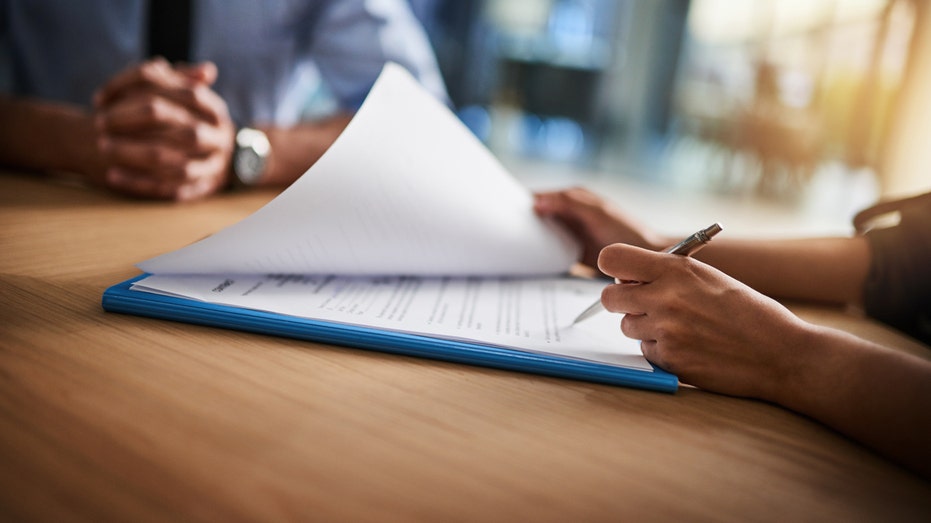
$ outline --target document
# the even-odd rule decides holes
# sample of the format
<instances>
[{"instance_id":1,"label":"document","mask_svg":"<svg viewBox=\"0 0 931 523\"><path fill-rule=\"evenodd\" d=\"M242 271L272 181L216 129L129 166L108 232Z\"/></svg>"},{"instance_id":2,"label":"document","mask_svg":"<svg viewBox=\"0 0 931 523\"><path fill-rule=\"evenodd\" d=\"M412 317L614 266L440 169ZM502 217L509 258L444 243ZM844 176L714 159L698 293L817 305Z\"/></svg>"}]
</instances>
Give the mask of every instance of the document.
<instances>
[{"instance_id":1,"label":"document","mask_svg":"<svg viewBox=\"0 0 931 523\"><path fill-rule=\"evenodd\" d=\"M143 271L156 274L313 274L374 275L532 275L565 273L578 257L579 247L561 227L537 217L532 210L532 194L520 184L448 109L426 91L400 66L388 63L358 113L330 149L299 180L263 208L242 221L192 245L138 264Z\"/></svg>"},{"instance_id":2,"label":"document","mask_svg":"<svg viewBox=\"0 0 931 523\"><path fill-rule=\"evenodd\" d=\"M205 239L138 264L148 275L112 287L104 294L104 306L110 310L315 339L322 337L336 343L403 352L417 348L415 354L548 374L675 391L675 377L654 368L642 356L638 342L622 336L619 315L606 313L572 326L576 314L599 297L605 283L567 276L579 255L579 246L560 225L539 218L532 210L533 195L511 176L445 105L434 100L402 67L389 63L348 127L317 163L283 193L249 217ZM291 324L278 316L302 319Z\"/></svg>"},{"instance_id":3,"label":"document","mask_svg":"<svg viewBox=\"0 0 931 523\"><path fill-rule=\"evenodd\" d=\"M571 325L577 312L599 296L605 283L570 277L515 278L511 277L446 277L434 278L415 276L371 277L351 277L331 275L265 275L191 276L160 275L148 277L134 284L132 289L294 316L450 339L457 339L653 372L652 368L641 354L638 341L625 338L620 331L620 315L605 312L585 322Z\"/></svg>"}]
</instances>

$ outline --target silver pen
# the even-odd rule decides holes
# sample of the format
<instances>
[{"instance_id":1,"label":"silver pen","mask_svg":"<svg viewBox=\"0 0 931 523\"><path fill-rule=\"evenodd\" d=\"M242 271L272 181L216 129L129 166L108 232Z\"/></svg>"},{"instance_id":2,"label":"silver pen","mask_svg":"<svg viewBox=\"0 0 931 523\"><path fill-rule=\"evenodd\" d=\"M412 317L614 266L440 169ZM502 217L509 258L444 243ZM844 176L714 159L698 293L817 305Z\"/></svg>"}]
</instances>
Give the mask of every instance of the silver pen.
<instances>
[{"instance_id":1,"label":"silver pen","mask_svg":"<svg viewBox=\"0 0 931 523\"><path fill-rule=\"evenodd\" d=\"M688 256L692 255L703 247L717 234L723 230L722 226L718 223L715 223L710 226L695 233L673 246L663 251L666 253ZM573 325L585 320L604 309L600 299L586 309L573 321ZM615 279L615 283L621 283L619 280Z\"/></svg>"}]
</instances>

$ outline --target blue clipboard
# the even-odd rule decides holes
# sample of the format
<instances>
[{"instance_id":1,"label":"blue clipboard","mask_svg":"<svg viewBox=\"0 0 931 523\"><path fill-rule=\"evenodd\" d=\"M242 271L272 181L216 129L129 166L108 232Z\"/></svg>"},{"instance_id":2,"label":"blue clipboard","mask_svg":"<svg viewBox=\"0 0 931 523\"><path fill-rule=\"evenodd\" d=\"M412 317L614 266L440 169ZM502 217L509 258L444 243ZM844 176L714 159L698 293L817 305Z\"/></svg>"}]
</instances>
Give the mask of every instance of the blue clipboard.
<instances>
[{"instance_id":1,"label":"blue clipboard","mask_svg":"<svg viewBox=\"0 0 931 523\"><path fill-rule=\"evenodd\" d=\"M452 340L346 324L329 322L248 309L184 298L131 290L131 284L149 275L143 274L107 288L102 297L102 307L107 311L298 339L417 357L607 384L673 393L678 389L677 377L654 366L653 372L627 368L458 340Z\"/></svg>"}]
</instances>

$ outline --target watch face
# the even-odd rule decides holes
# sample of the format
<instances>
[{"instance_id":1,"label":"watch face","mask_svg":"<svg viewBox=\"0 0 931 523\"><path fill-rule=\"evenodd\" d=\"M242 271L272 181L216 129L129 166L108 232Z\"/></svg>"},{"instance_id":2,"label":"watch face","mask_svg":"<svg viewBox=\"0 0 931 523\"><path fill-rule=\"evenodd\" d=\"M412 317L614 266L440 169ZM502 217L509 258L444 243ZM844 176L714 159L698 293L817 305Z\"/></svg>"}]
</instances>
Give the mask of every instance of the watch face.
<instances>
[{"instance_id":1,"label":"watch face","mask_svg":"<svg viewBox=\"0 0 931 523\"><path fill-rule=\"evenodd\" d=\"M257 181L263 171L265 159L261 157L251 148L241 148L236 151L234 162L234 171L241 182L247 184L251 184Z\"/></svg>"},{"instance_id":2,"label":"watch face","mask_svg":"<svg viewBox=\"0 0 931 523\"><path fill-rule=\"evenodd\" d=\"M259 130L247 128L243 128L236 134L236 147L233 159L233 171L239 181L246 185L253 185L258 182L264 170L270 150L270 144L265 134Z\"/></svg>"}]
</instances>

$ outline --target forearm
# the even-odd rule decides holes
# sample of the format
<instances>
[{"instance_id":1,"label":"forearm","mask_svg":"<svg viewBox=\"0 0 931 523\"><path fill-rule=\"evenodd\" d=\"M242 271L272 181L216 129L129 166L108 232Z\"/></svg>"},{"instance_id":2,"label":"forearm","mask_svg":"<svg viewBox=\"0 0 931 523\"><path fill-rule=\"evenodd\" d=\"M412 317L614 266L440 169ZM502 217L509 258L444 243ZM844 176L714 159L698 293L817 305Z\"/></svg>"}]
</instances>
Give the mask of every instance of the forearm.
<instances>
[{"instance_id":1,"label":"forearm","mask_svg":"<svg viewBox=\"0 0 931 523\"><path fill-rule=\"evenodd\" d=\"M786 382L775 388L777 396L770 399L793 410L812 417L916 471L931 478L931 361L883 347L836 330L811 326L807 333L805 348L797 353L794 372L787 375Z\"/></svg>"},{"instance_id":2,"label":"forearm","mask_svg":"<svg viewBox=\"0 0 931 523\"><path fill-rule=\"evenodd\" d=\"M64 171L80 174L92 181L102 179L104 164L96 146L96 133L92 114L74 106L31 100L0 97L0 165L36 171Z\"/></svg>"},{"instance_id":3,"label":"forearm","mask_svg":"<svg viewBox=\"0 0 931 523\"><path fill-rule=\"evenodd\" d=\"M764 294L777 298L819 301L833 303L862 303L862 287L869 271L870 257L869 247L866 238L819 238L791 240L753 240L731 239L718 237L695 256Z\"/></svg>"},{"instance_id":4,"label":"forearm","mask_svg":"<svg viewBox=\"0 0 931 523\"><path fill-rule=\"evenodd\" d=\"M320 121L304 123L289 128L275 127L260 127L268 136L272 151L264 174L261 180L260 185L276 186L287 185L295 181L312 165L316 162L336 139L351 119L348 114L341 114Z\"/></svg>"}]
</instances>

